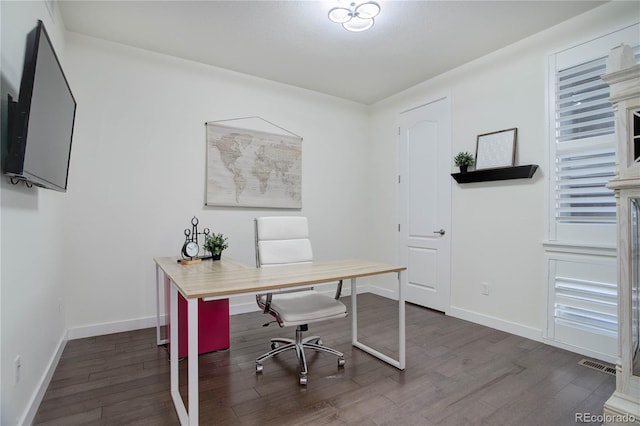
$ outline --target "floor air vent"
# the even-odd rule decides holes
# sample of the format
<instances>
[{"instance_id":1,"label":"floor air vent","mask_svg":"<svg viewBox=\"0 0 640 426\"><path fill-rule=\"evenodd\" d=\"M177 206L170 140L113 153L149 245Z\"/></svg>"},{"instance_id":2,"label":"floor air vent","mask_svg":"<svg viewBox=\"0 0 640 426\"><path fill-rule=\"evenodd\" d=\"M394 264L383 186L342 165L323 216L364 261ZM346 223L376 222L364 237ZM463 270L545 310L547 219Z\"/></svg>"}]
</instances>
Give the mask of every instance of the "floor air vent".
<instances>
[{"instance_id":1,"label":"floor air vent","mask_svg":"<svg viewBox=\"0 0 640 426\"><path fill-rule=\"evenodd\" d=\"M614 367L601 363L601 362L584 359L582 359L578 364L586 367L606 373L612 375L616 375L616 370Z\"/></svg>"}]
</instances>

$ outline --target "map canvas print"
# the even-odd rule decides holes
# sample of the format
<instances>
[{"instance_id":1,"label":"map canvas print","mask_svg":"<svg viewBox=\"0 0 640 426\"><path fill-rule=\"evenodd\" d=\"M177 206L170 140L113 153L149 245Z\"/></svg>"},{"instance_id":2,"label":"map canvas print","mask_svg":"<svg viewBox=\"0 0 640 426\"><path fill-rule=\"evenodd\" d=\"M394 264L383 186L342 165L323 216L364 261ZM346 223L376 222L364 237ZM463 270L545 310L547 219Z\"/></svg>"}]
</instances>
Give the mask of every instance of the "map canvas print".
<instances>
[{"instance_id":1,"label":"map canvas print","mask_svg":"<svg viewBox=\"0 0 640 426\"><path fill-rule=\"evenodd\" d=\"M210 123L206 123L207 157L206 206L260 207L301 209L301 170L302 138L295 136L273 134L261 131L245 129Z\"/></svg>"}]
</instances>

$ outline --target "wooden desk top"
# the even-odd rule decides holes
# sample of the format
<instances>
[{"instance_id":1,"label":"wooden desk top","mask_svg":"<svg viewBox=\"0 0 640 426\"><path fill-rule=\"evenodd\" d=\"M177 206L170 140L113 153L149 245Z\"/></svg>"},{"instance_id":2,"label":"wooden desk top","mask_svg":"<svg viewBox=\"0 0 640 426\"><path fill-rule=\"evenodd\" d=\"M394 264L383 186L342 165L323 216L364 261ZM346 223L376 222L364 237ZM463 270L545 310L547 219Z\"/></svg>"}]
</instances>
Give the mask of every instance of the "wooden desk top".
<instances>
[{"instance_id":1,"label":"wooden desk top","mask_svg":"<svg viewBox=\"0 0 640 426\"><path fill-rule=\"evenodd\" d=\"M195 298L223 296L247 293L258 293L300 286L309 285L387 273L397 272L407 269L403 266L396 266L375 262L359 260L349 260L311 263L259 268L251 267L237 261L223 257L220 261L204 260L198 264L188 265L179 264L176 257L164 257L153 259L156 263L177 286L179 290L185 298Z\"/></svg>"}]
</instances>

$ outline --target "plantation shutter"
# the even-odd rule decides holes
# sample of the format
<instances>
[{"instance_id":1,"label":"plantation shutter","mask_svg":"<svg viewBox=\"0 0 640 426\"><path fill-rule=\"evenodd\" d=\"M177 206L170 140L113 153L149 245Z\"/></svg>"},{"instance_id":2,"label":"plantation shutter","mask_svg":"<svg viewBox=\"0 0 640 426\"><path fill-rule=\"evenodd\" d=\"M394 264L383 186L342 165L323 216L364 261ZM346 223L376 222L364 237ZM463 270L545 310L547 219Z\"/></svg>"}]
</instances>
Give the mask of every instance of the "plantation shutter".
<instances>
[{"instance_id":1,"label":"plantation shutter","mask_svg":"<svg viewBox=\"0 0 640 426\"><path fill-rule=\"evenodd\" d=\"M557 71L556 80L557 87L556 94L556 114L557 142L563 142L614 133L613 119L614 115L609 100L609 86L600 77L606 73L606 57L601 57L592 61L565 69Z\"/></svg>"},{"instance_id":2,"label":"plantation shutter","mask_svg":"<svg viewBox=\"0 0 640 426\"><path fill-rule=\"evenodd\" d=\"M555 317L556 323L590 332L596 333L615 338L617 334L617 282L603 282L559 276L555 281L555 292L556 296L555 309Z\"/></svg>"},{"instance_id":3,"label":"plantation shutter","mask_svg":"<svg viewBox=\"0 0 640 426\"><path fill-rule=\"evenodd\" d=\"M548 226L548 239L545 243L545 268L548 293L545 337L556 344L569 347L599 359L615 362L617 355L617 302L616 201L614 192L607 188L608 182L615 177L616 159L615 117L609 99L609 87L600 77L606 73L607 57L612 47L625 43L633 47L638 61L638 33L640 25L635 24L586 42L559 51L549 57L548 91L549 135Z\"/></svg>"},{"instance_id":4,"label":"plantation shutter","mask_svg":"<svg viewBox=\"0 0 640 426\"><path fill-rule=\"evenodd\" d=\"M615 164L614 114L609 99L609 86L599 77L606 72L606 56L565 69L556 71L556 221L568 223L615 223L616 211L614 192L606 188L606 183L614 177Z\"/></svg>"}]
</instances>

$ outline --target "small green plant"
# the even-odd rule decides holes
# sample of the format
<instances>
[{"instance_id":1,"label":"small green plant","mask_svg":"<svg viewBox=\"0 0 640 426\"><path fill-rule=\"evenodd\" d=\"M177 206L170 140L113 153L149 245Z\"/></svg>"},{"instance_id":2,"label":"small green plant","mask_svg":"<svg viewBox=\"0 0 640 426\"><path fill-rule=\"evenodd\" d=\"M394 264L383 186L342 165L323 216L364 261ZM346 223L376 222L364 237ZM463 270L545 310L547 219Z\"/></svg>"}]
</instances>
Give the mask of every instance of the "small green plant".
<instances>
[{"instance_id":1,"label":"small green plant","mask_svg":"<svg viewBox=\"0 0 640 426\"><path fill-rule=\"evenodd\" d=\"M475 160L472 154L468 152L459 152L454 158L454 162L456 166L469 166L474 164Z\"/></svg>"},{"instance_id":2,"label":"small green plant","mask_svg":"<svg viewBox=\"0 0 640 426\"><path fill-rule=\"evenodd\" d=\"M212 253L212 255L217 256L221 254L224 249L228 248L227 239L221 232L217 234L213 233L205 238L204 249Z\"/></svg>"}]
</instances>

